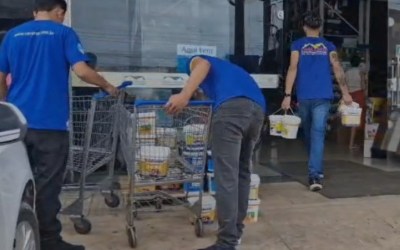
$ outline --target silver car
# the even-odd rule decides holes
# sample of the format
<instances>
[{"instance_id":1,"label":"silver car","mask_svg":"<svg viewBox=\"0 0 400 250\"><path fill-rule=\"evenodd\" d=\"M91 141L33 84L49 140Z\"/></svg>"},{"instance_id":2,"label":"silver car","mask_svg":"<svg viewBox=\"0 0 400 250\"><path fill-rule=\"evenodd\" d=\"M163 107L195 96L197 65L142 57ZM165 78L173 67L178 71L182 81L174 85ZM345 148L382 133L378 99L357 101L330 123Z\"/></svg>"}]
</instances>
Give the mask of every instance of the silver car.
<instances>
[{"instance_id":1,"label":"silver car","mask_svg":"<svg viewBox=\"0 0 400 250\"><path fill-rule=\"evenodd\" d=\"M19 110L13 105L8 103L0 102L0 205L0 250L40 250L38 224L35 212L35 191L33 177L26 149L23 141L27 127L25 118Z\"/></svg>"}]
</instances>

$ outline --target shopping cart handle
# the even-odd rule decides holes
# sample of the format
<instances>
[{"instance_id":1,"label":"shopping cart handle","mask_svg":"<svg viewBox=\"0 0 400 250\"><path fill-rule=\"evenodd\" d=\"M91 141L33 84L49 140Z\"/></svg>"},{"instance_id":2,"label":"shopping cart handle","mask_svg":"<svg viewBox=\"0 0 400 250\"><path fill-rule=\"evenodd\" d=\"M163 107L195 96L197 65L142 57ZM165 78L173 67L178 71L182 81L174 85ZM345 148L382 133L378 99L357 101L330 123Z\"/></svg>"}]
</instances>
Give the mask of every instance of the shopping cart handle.
<instances>
[{"instance_id":1,"label":"shopping cart handle","mask_svg":"<svg viewBox=\"0 0 400 250\"><path fill-rule=\"evenodd\" d=\"M121 82L123 83L117 87L117 89L122 90L134 84L133 83L132 81L123 81L125 82ZM93 98L94 97L96 99L101 99L106 97L110 95L108 93L104 91L100 91L99 93L94 94Z\"/></svg>"},{"instance_id":2,"label":"shopping cart handle","mask_svg":"<svg viewBox=\"0 0 400 250\"><path fill-rule=\"evenodd\" d=\"M154 101L142 100L138 100L135 102L135 106L137 107L142 106L163 106L167 105L168 101L169 100ZM189 106L211 106L215 103L212 101L206 100L208 101L190 101L188 105Z\"/></svg>"}]
</instances>

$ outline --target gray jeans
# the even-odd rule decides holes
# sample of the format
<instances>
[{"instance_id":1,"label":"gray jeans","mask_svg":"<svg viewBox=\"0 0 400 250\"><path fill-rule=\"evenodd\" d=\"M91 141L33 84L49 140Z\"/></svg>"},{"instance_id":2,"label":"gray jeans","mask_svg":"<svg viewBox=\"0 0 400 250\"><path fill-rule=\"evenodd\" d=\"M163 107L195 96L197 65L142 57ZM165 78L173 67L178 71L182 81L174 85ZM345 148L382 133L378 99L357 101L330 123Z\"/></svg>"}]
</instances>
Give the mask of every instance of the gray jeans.
<instances>
[{"instance_id":1,"label":"gray jeans","mask_svg":"<svg viewBox=\"0 0 400 250\"><path fill-rule=\"evenodd\" d=\"M254 148L260 133L264 118L264 114L262 109L259 105L248 99L244 98L236 98L226 102L221 105L213 116L212 125L212 136L211 141L213 158L215 163L215 178L217 189L216 195L217 205L217 213L219 225L219 229L217 245L223 247L232 247L236 246L243 233L244 226L243 222L247 214L251 175L251 161Z\"/></svg>"}]
</instances>

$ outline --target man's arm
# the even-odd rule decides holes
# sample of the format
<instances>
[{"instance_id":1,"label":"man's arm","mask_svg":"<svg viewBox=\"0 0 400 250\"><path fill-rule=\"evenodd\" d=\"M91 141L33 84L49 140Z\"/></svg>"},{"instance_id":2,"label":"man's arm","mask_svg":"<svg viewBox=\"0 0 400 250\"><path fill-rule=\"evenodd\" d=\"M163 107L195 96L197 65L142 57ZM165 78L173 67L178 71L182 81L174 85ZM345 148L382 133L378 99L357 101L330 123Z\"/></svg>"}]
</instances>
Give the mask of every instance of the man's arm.
<instances>
[{"instance_id":1,"label":"man's arm","mask_svg":"<svg viewBox=\"0 0 400 250\"><path fill-rule=\"evenodd\" d=\"M72 68L76 75L82 80L90 84L97 86L101 88L107 92L112 95L116 95L118 91L118 90L100 75L90 67L89 66L89 65L84 62L79 62L74 65L73 66Z\"/></svg>"},{"instance_id":2,"label":"man's arm","mask_svg":"<svg viewBox=\"0 0 400 250\"><path fill-rule=\"evenodd\" d=\"M294 83L296 79L297 75L299 58L299 52L297 51L293 51L291 52L290 63L285 84L285 93L287 94L291 94L293 89Z\"/></svg>"},{"instance_id":3,"label":"man's arm","mask_svg":"<svg viewBox=\"0 0 400 250\"><path fill-rule=\"evenodd\" d=\"M294 84L297 76L299 57L299 52L297 51L292 51L291 54L290 59L290 63L288 71L286 78L285 87L285 95L284 99L282 103L282 109L286 110L290 108L291 100L291 96L293 89Z\"/></svg>"},{"instance_id":4,"label":"man's arm","mask_svg":"<svg viewBox=\"0 0 400 250\"><path fill-rule=\"evenodd\" d=\"M167 112L171 114L175 114L180 112L188 103L190 99L196 91L207 76L211 68L211 64L206 60L200 57L196 57L191 60L190 67L191 72L190 76L181 92L179 94L171 96L166 106Z\"/></svg>"},{"instance_id":5,"label":"man's arm","mask_svg":"<svg viewBox=\"0 0 400 250\"><path fill-rule=\"evenodd\" d=\"M1 72L0 73L0 101L5 101L6 99L7 94L8 92L8 88L6 83L6 79L7 75Z\"/></svg>"},{"instance_id":6,"label":"man's arm","mask_svg":"<svg viewBox=\"0 0 400 250\"><path fill-rule=\"evenodd\" d=\"M349 93L349 91L344 71L340 63L337 52L333 50L330 54L330 61L333 68L333 72L341 90L343 102L347 105L351 105L353 101L351 96Z\"/></svg>"},{"instance_id":7,"label":"man's arm","mask_svg":"<svg viewBox=\"0 0 400 250\"><path fill-rule=\"evenodd\" d=\"M181 94L190 99L196 91L207 76L211 67L209 62L206 60L200 57L195 57L197 58L193 58L190 66L191 70L191 73L189 78L186 84L183 89L182 88Z\"/></svg>"},{"instance_id":8,"label":"man's arm","mask_svg":"<svg viewBox=\"0 0 400 250\"><path fill-rule=\"evenodd\" d=\"M342 93L342 95L349 95L349 91L345 75L344 71L340 63L337 52L335 51L334 51L330 53L330 60L333 70L335 77L338 83Z\"/></svg>"}]
</instances>

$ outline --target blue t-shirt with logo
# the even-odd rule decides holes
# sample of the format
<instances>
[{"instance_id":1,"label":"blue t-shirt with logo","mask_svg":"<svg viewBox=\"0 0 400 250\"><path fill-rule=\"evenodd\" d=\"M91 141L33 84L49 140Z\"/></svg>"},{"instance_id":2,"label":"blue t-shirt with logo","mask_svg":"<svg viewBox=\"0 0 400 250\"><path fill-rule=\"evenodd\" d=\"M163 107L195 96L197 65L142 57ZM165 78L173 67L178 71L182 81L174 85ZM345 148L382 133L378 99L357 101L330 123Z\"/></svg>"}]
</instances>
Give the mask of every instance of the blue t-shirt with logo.
<instances>
[{"instance_id":1,"label":"blue t-shirt with logo","mask_svg":"<svg viewBox=\"0 0 400 250\"><path fill-rule=\"evenodd\" d=\"M266 101L262 92L258 85L255 81L245 70L238 66L227 61L214 57L202 55L198 55L191 58L188 62L187 69L187 73L190 74L190 65L193 58L200 57L208 61L211 65L210 70L205 80L201 83L200 87L206 96L214 101L214 109L216 109L223 103L233 98L242 97L250 99L261 106L265 112L267 107L266 105Z\"/></svg>"},{"instance_id":2,"label":"blue t-shirt with logo","mask_svg":"<svg viewBox=\"0 0 400 250\"><path fill-rule=\"evenodd\" d=\"M31 21L16 27L8 32L0 50L0 71L6 74L10 73L12 77L12 82L7 95L7 101L16 105L26 117L28 122L28 127L32 129L49 130L59 130L63 131L68 130L69 110L69 75L70 67L79 62L88 61L77 35L71 28L49 20L42 20L40 21Z\"/></svg>"},{"instance_id":3,"label":"blue t-shirt with logo","mask_svg":"<svg viewBox=\"0 0 400 250\"><path fill-rule=\"evenodd\" d=\"M336 50L335 46L331 42L319 37L307 37L294 41L290 50L299 52L299 61L296 80L297 96L299 100L322 99L333 99L334 96L333 91L333 81L331 73L330 53Z\"/></svg>"}]
</instances>

